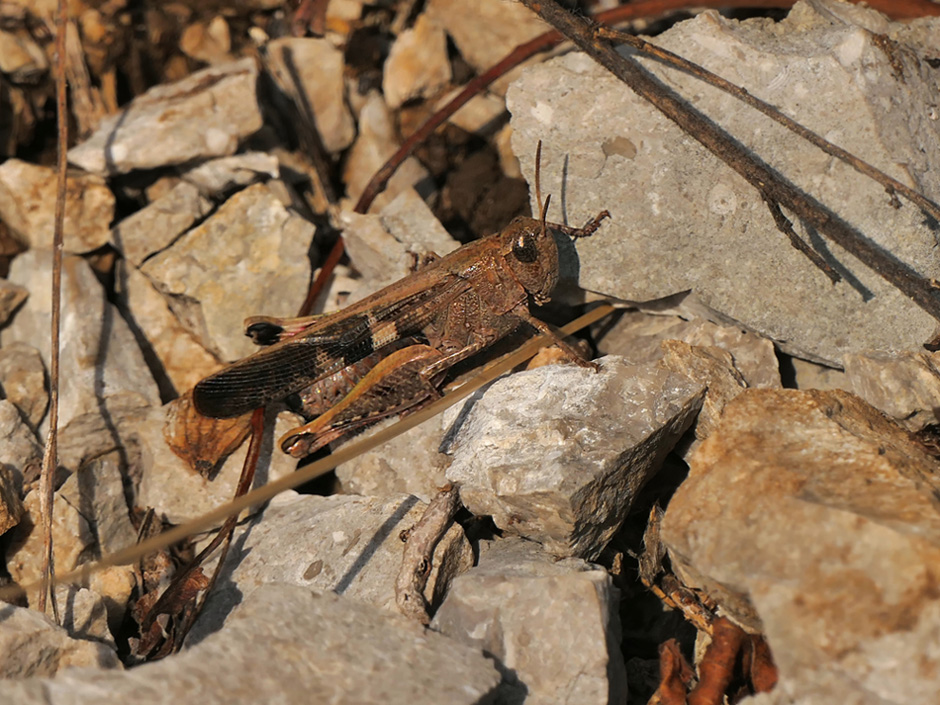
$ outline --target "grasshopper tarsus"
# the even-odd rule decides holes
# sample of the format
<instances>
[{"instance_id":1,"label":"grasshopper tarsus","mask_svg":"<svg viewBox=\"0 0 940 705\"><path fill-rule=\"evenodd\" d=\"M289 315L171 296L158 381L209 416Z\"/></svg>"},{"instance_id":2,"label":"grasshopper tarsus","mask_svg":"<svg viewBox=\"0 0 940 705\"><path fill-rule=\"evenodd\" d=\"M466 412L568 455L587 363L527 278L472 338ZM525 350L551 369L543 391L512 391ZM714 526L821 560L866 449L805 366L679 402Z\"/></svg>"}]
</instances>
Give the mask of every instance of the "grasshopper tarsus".
<instances>
[{"instance_id":1,"label":"grasshopper tarsus","mask_svg":"<svg viewBox=\"0 0 940 705\"><path fill-rule=\"evenodd\" d=\"M573 239L580 239L589 237L595 233L601 225L603 220L611 217L609 211L603 210L596 216L579 228L557 223L549 223L550 227L563 233L569 236Z\"/></svg>"},{"instance_id":2,"label":"grasshopper tarsus","mask_svg":"<svg viewBox=\"0 0 940 705\"><path fill-rule=\"evenodd\" d=\"M565 341L563 336L548 324L533 316L527 310L518 312L519 316L535 329L541 333L550 336L556 344L570 361L582 367L589 368L597 373L600 369L598 364L583 357L571 346Z\"/></svg>"}]
</instances>

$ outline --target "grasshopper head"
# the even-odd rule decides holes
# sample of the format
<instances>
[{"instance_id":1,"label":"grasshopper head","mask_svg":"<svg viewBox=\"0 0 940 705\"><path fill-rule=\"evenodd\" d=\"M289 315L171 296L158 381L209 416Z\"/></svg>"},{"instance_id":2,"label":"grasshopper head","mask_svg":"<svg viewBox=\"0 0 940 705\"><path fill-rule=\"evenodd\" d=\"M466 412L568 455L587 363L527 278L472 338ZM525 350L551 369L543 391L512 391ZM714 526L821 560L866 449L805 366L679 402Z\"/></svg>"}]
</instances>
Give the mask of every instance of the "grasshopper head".
<instances>
[{"instance_id":1,"label":"grasshopper head","mask_svg":"<svg viewBox=\"0 0 940 705\"><path fill-rule=\"evenodd\" d=\"M548 301L558 279L558 250L554 239L543 220L524 217L520 217L513 220L503 232L506 260L516 279L534 298L539 305Z\"/></svg>"}]
</instances>

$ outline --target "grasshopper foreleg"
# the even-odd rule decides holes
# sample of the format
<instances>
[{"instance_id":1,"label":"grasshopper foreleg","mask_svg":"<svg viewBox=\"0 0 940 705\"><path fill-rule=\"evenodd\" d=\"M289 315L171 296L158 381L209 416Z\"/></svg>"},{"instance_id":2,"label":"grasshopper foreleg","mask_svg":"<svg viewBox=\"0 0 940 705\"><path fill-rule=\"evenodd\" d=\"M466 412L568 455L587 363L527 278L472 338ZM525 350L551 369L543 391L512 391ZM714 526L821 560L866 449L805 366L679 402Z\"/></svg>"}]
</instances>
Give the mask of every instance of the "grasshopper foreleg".
<instances>
[{"instance_id":1,"label":"grasshopper foreleg","mask_svg":"<svg viewBox=\"0 0 940 705\"><path fill-rule=\"evenodd\" d=\"M537 318L530 313L526 304L523 304L516 310L513 313L543 334L550 336L554 342L565 354L570 360L580 366L592 369L596 372L600 369L598 364L590 360L586 360L573 348L569 345L559 333L555 331L553 327Z\"/></svg>"}]
</instances>

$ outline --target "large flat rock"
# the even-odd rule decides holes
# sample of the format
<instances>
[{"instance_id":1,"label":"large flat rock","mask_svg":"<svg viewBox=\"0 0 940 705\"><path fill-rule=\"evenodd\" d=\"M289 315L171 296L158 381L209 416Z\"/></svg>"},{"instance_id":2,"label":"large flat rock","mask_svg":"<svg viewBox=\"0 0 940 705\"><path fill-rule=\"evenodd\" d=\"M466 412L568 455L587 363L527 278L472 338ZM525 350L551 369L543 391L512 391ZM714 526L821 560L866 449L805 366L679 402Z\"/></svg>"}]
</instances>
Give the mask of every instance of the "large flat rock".
<instances>
[{"instance_id":1,"label":"large flat rock","mask_svg":"<svg viewBox=\"0 0 940 705\"><path fill-rule=\"evenodd\" d=\"M624 300L643 303L691 291L683 305L716 320L732 321L774 340L784 351L840 367L845 354L864 350L895 351L917 348L932 335L936 322L898 290L846 252L796 221L795 228L844 278L835 286L779 233L761 196L732 170L584 54L572 53L528 70L506 95L513 126L513 147L531 184L536 141L542 139L541 192L554 194L550 216L578 226L605 207L613 215L595 237L578 243L581 287ZM737 23L709 11L656 37L656 43L701 65L771 103L808 128L937 201L940 197L940 123L936 118L936 70L923 58L935 50L939 22L928 19L914 26L891 23L874 11L829 1L797 4L784 22L759 19ZM850 224L863 237L924 277L940 277L936 224L907 202L896 210L882 186L861 175L735 99L682 73L642 60L657 76L784 176Z\"/></svg>"}]
</instances>

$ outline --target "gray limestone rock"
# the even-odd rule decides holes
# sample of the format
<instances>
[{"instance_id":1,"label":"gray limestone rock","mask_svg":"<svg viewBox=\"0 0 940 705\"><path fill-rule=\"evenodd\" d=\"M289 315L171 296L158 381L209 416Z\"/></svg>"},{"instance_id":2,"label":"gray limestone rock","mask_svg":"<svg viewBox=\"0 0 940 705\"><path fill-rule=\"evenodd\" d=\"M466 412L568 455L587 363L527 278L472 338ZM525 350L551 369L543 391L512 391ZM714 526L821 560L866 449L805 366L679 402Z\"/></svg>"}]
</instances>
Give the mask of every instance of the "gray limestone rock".
<instances>
[{"instance_id":1,"label":"gray limestone rock","mask_svg":"<svg viewBox=\"0 0 940 705\"><path fill-rule=\"evenodd\" d=\"M0 348L0 388L4 397L16 406L30 426L35 429L39 426L45 414L48 404L48 393L46 389L46 373L39 350L25 343L14 342Z\"/></svg>"},{"instance_id":2,"label":"gray limestone rock","mask_svg":"<svg viewBox=\"0 0 940 705\"><path fill-rule=\"evenodd\" d=\"M585 289L628 301L645 302L687 292L696 306L774 340L784 351L840 367L844 354L871 349L884 352L917 348L931 335L936 322L903 294L850 255L796 222L794 227L845 277L835 286L780 234L759 194L740 177L587 56L573 52L527 71L506 96L512 116L514 148L531 183L536 140L544 141L541 169L542 192L556 194L554 214L576 226L606 207L613 217L595 237L579 243L580 283ZM657 36L656 43L698 63L770 102L809 128L937 201L940 194L940 122L935 120L935 71L923 57L936 46L938 20L925 20L916 30L888 22L876 12L823 0L798 4L783 22L760 19L736 23L708 11ZM906 203L896 210L883 188L730 97L683 74L642 59L642 63L781 173L853 226L865 238L926 278L940 277L940 262L936 257L937 232L918 209Z\"/></svg>"},{"instance_id":3,"label":"gray limestone rock","mask_svg":"<svg viewBox=\"0 0 940 705\"><path fill-rule=\"evenodd\" d=\"M210 351L228 362L257 350L244 334L243 320L250 315L295 316L309 285L311 270L308 254L315 227L300 216L286 209L265 184L255 184L234 195L207 220L181 237L169 248L146 261L140 269L164 295L180 322Z\"/></svg>"},{"instance_id":4,"label":"gray limestone rock","mask_svg":"<svg viewBox=\"0 0 940 705\"><path fill-rule=\"evenodd\" d=\"M112 451L131 452L129 435L140 421L150 415L155 407L138 393L120 392L105 399L97 409L75 417L59 427L58 452L58 466L74 472L85 463Z\"/></svg>"},{"instance_id":5,"label":"gray limestone rock","mask_svg":"<svg viewBox=\"0 0 940 705\"><path fill-rule=\"evenodd\" d=\"M65 256L62 271L62 316L61 321L59 422L61 427L82 414L102 413L108 398L123 393L139 394L150 404L160 404L159 392L132 331L114 306L107 300L105 292L88 263L79 257ZM52 256L50 250L29 250L15 258L10 268L10 280L25 286L32 294L0 336L0 342L4 347L13 342L23 342L38 348L47 367L49 358L49 335L51 315L51 295L50 288Z\"/></svg>"},{"instance_id":6,"label":"gray limestone rock","mask_svg":"<svg viewBox=\"0 0 940 705\"><path fill-rule=\"evenodd\" d=\"M96 174L121 174L136 169L146 169L183 163L197 159L232 155L241 141L261 128L262 118L256 96L258 70L254 59L248 58L198 71L176 83L154 87L134 100L126 109L104 120L88 140L69 150L69 162Z\"/></svg>"},{"instance_id":7,"label":"gray limestone rock","mask_svg":"<svg viewBox=\"0 0 940 705\"><path fill-rule=\"evenodd\" d=\"M132 445L136 452L132 476L138 479L135 501L140 506L154 508L159 515L177 525L225 504L233 498L248 448L248 442L244 443L226 458L211 480L198 473L171 450L163 433L170 404L160 408L152 408L125 430L126 442ZM297 460L283 453L276 444L277 439L291 429L299 425L299 418L289 412L283 412L275 418L272 412L265 417L265 431L255 476L256 487L294 472L297 466Z\"/></svg>"},{"instance_id":8,"label":"gray limestone rock","mask_svg":"<svg viewBox=\"0 0 940 705\"><path fill-rule=\"evenodd\" d=\"M54 675L61 670L82 667L120 669L121 664L114 650L100 641L71 638L65 628L56 625L51 618L33 610L4 603L0 608L0 679L22 679L48 677ZM11 698L8 702L23 702L11 693L11 687L15 690L22 681L4 680L4 698ZM98 669L89 673L105 673Z\"/></svg>"},{"instance_id":9,"label":"gray limestone rock","mask_svg":"<svg viewBox=\"0 0 940 705\"><path fill-rule=\"evenodd\" d=\"M766 388L777 388L781 386L779 366L772 341L737 327L719 325L703 319L686 320L674 316L653 314L637 310L627 310L622 313L612 327L605 331L598 343L599 350L604 354L621 355L636 363L659 360L663 358L662 340L679 340L693 346L714 346L730 353L735 367L749 387Z\"/></svg>"},{"instance_id":10,"label":"gray limestone rock","mask_svg":"<svg viewBox=\"0 0 940 705\"><path fill-rule=\"evenodd\" d=\"M108 553L136 543L137 534L130 522L122 481L120 454L112 453L89 463L70 476L56 493L53 521L53 540L56 570L64 573ZM22 586L37 583L41 575L43 544L40 519L38 491L31 491L24 500L27 516L14 531L7 554L7 566L13 579ZM118 594L101 594L107 603L122 611L130 595L133 579L128 577L123 580L115 579L108 583ZM120 569L129 575L135 571L134 566L124 566ZM35 594L29 593L30 604L34 604Z\"/></svg>"},{"instance_id":11,"label":"gray limestone rock","mask_svg":"<svg viewBox=\"0 0 940 705\"><path fill-rule=\"evenodd\" d=\"M50 249L53 242L57 176L54 168L27 163L17 159L9 159L0 166L0 217L8 226L15 238L27 247ZM83 174L67 177L64 234L64 250L73 253L84 253L98 248L110 241L110 225L114 215L115 197L99 176Z\"/></svg>"},{"instance_id":12,"label":"gray limestone rock","mask_svg":"<svg viewBox=\"0 0 940 705\"><path fill-rule=\"evenodd\" d=\"M212 203L201 194L199 189L191 183L181 182L167 193L120 222L112 231L112 238L115 245L129 261L138 266L151 255L163 250L198 220L202 219L211 209Z\"/></svg>"},{"instance_id":13,"label":"gray limestone rock","mask_svg":"<svg viewBox=\"0 0 940 705\"><path fill-rule=\"evenodd\" d=\"M267 64L280 88L295 101L300 110L311 110L325 149L332 153L340 152L351 144L356 134L356 127L351 113L345 101L343 75L344 63L343 52L325 38L286 37L277 39L267 44Z\"/></svg>"},{"instance_id":14,"label":"gray limestone rock","mask_svg":"<svg viewBox=\"0 0 940 705\"><path fill-rule=\"evenodd\" d=\"M43 449L34 433L25 422L19 410L8 400L0 400L0 463L5 471L11 474L18 492L23 486L24 475L30 475L33 480L38 476L43 454Z\"/></svg>"},{"instance_id":15,"label":"gray limestone rock","mask_svg":"<svg viewBox=\"0 0 940 705\"><path fill-rule=\"evenodd\" d=\"M63 626L72 638L97 641L108 646L116 651L115 642L108 623L108 613L105 601L102 597L91 590L73 585L65 585L59 584L55 590Z\"/></svg>"},{"instance_id":16,"label":"gray limestone rock","mask_svg":"<svg viewBox=\"0 0 940 705\"><path fill-rule=\"evenodd\" d=\"M334 594L318 594L300 586L272 585L261 587L238 609L223 631L175 656L122 673L73 670L54 679L32 679L4 684L4 696L21 705L76 705L100 703L104 692L112 701L173 705L194 701L205 705L236 705L267 702L295 704L352 702L362 705L485 705L494 703L500 675L490 661L478 652L409 622L404 618Z\"/></svg>"},{"instance_id":17,"label":"gray limestone rock","mask_svg":"<svg viewBox=\"0 0 940 705\"><path fill-rule=\"evenodd\" d=\"M336 467L336 476L340 480L344 493L378 497L404 493L413 495L426 502L435 494L436 489L448 483L445 472L451 458L438 450L444 433L439 421L430 420ZM376 431L385 427L384 423L376 427Z\"/></svg>"},{"instance_id":18,"label":"gray limestone rock","mask_svg":"<svg viewBox=\"0 0 940 705\"><path fill-rule=\"evenodd\" d=\"M497 660L506 677L504 701L532 705L604 705L626 703L627 689L625 669L620 647L619 594L606 571L574 557L558 561L533 542L512 538L497 541L481 555L480 564L456 579L433 620L432 628L458 641L480 649Z\"/></svg>"},{"instance_id":19,"label":"gray limestone rock","mask_svg":"<svg viewBox=\"0 0 940 705\"><path fill-rule=\"evenodd\" d=\"M234 606L267 583L286 583L334 593L396 613L395 580L401 568L404 544L400 535L420 519L427 505L409 494L374 499L349 495L301 496L291 492L274 499L263 514L245 529L236 533L230 553L216 588L207 601L205 611L194 627L191 639L198 640L221 627ZM435 549L432 571L424 594L431 605L439 604L451 580L473 564L472 550L460 527L454 524Z\"/></svg>"},{"instance_id":20,"label":"gray limestone rock","mask_svg":"<svg viewBox=\"0 0 940 705\"><path fill-rule=\"evenodd\" d=\"M355 268L363 275L364 284L356 289L349 303L360 299L412 273L416 264L420 265L422 257L430 253L444 256L461 246L447 232L414 189L406 188L376 215L345 212L341 215L346 249Z\"/></svg>"},{"instance_id":21,"label":"gray limestone rock","mask_svg":"<svg viewBox=\"0 0 940 705\"><path fill-rule=\"evenodd\" d=\"M275 155L262 152L246 152L237 155L209 160L185 172L182 179L197 187L204 196L217 196L236 188L246 186L265 177L275 179L280 175L279 160Z\"/></svg>"},{"instance_id":22,"label":"gray limestone rock","mask_svg":"<svg viewBox=\"0 0 940 705\"><path fill-rule=\"evenodd\" d=\"M726 406L719 426L692 458L689 476L670 501L661 530L675 570L688 586L704 588L720 605L722 610L749 629L764 631L785 689L796 693L832 676L846 694L862 695L860 700L838 698L839 702L929 703L937 693L940 664L940 600L935 589L940 563L940 516L937 493L940 483L940 462L911 441L907 432L856 396L842 391L746 390Z\"/></svg>"},{"instance_id":23,"label":"gray limestone rock","mask_svg":"<svg viewBox=\"0 0 940 705\"><path fill-rule=\"evenodd\" d=\"M595 558L621 525L637 493L661 465L664 458L694 419L703 399L704 386L652 363L633 366L615 355L600 359L600 372L572 365L551 365L501 378L466 402L452 428L454 459L447 472L448 479L461 485L461 501L476 515L492 515L499 528L541 542L551 554Z\"/></svg>"}]
</instances>

